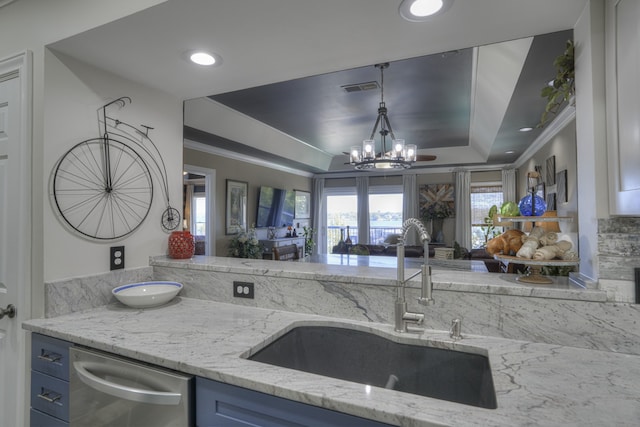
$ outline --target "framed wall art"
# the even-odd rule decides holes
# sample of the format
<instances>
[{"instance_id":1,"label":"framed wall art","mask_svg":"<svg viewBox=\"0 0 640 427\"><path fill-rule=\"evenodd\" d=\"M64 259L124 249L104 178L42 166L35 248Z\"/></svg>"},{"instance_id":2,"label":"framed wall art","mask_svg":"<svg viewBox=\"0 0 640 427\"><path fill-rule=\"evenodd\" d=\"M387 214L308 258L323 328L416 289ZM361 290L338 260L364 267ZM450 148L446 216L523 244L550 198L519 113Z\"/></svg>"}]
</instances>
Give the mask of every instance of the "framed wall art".
<instances>
[{"instance_id":1,"label":"framed wall art","mask_svg":"<svg viewBox=\"0 0 640 427\"><path fill-rule=\"evenodd\" d=\"M556 210L556 193L554 192L548 192L546 195L546 200L547 210L550 211Z\"/></svg>"},{"instance_id":2,"label":"framed wall art","mask_svg":"<svg viewBox=\"0 0 640 427\"><path fill-rule=\"evenodd\" d=\"M545 182L548 186L556 184L555 158L555 156L550 156L550 157L546 159L546 167Z\"/></svg>"},{"instance_id":3,"label":"framed wall art","mask_svg":"<svg viewBox=\"0 0 640 427\"><path fill-rule=\"evenodd\" d=\"M238 233L247 230L247 202L248 182L237 181L228 179L226 181L226 223L225 234L229 235Z\"/></svg>"},{"instance_id":4,"label":"framed wall art","mask_svg":"<svg viewBox=\"0 0 640 427\"><path fill-rule=\"evenodd\" d=\"M455 216L455 193L453 184L428 184L420 186L419 197L420 215L423 220L442 219Z\"/></svg>"},{"instance_id":5,"label":"framed wall art","mask_svg":"<svg viewBox=\"0 0 640 427\"><path fill-rule=\"evenodd\" d=\"M557 173L556 177L557 183L556 182L557 188L557 203L564 203L568 202L567 185L567 171L566 169Z\"/></svg>"},{"instance_id":6,"label":"framed wall art","mask_svg":"<svg viewBox=\"0 0 640 427\"><path fill-rule=\"evenodd\" d=\"M310 219L310 214L311 194L305 191L295 190L295 219Z\"/></svg>"}]
</instances>

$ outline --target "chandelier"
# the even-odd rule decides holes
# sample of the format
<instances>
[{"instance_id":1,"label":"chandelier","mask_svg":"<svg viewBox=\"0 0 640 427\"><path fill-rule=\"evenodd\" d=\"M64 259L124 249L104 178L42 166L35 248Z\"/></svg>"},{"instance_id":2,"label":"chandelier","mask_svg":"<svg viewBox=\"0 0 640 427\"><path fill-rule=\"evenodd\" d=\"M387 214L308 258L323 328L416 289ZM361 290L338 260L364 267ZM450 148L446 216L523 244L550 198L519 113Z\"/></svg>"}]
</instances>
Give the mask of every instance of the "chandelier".
<instances>
[{"instance_id":1,"label":"chandelier","mask_svg":"<svg viewBox=\"0 0 640 427\"><path fill-rule=\"evenodd\" d=\"M384 69L388 68L389 63L375 64L375 67L380 69L381 77L381 99L378 110L378 115L369 139L363 141L362 146L352 146L350 150L350 164L359 170L380 169L409 169L417 159L417 147L413 144L405 144L403 139L396 139L391 126L387 113L387 109L384 100ZM379 127L379 132L381 136L381 144L380 151L376 152L374 136ZM388 135L392 138L387 149L387 138Z\"/></svg>"}]
</instances>

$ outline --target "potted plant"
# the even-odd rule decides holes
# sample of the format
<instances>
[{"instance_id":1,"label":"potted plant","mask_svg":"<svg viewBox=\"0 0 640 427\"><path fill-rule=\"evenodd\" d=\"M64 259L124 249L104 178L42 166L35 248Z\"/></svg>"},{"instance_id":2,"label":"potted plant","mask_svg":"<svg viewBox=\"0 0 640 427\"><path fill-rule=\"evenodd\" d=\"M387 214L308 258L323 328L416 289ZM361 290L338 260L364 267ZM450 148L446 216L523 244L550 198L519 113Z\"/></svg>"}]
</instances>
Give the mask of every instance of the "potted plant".
<instances>
[{"instance_id":1,"label":"potted plant","mask_svg":"<svg viewBox=\"0 0 640 427\"><path fill-rule=\"evenodd\" d=\"M483 234L484 240L482 247L486 247L488 240L492 239L500 234L500 232L496 230L494 223L494 217L497 213L498 209L496 205L493 205L490 209L487 216L484 219L484 225L480 226Z\"/></svg>"},{"instance_id":2,"label":"potted plant","mask_svg":"<svg viewBox=\"0 0 640 427\"><path fill-rule=\"evenodd\" d=\"M228 254L233 257L258 259L262 257L263 249L257 238L255 228L250 228L248 232L242 231L237 234L231 239L228 250Z\"/></svg>"},{"instance_id":3,"label":"potted plant","mask_svg":"<svg viewBox=\"0 0 640 427\"><path fill-rule=\"evenodd\" d=\"M574 56L574 44L573 40L567 40L564 53L556 58L553 64L556 68L556 74L553 80L541 90L541 96L547 99L547 104L543 113L538 127L543 127L549 119L549 113L557 114L561 106L565 102L569 102L575 93L575 79Z\"/></svg>"},{"instance_id":4,"label":"potted plant","mask_svg":"<svg viewBox=\"0 0 640 427\"><path fill-rule=\"evenodd\" d=\"M313 235L314 237L315 231L310 227L304 226L303 228L303 232L302 236L304 237L305 243L305 255L308 256L313 255L314 241Z\"/></svg>"}]
</instances>

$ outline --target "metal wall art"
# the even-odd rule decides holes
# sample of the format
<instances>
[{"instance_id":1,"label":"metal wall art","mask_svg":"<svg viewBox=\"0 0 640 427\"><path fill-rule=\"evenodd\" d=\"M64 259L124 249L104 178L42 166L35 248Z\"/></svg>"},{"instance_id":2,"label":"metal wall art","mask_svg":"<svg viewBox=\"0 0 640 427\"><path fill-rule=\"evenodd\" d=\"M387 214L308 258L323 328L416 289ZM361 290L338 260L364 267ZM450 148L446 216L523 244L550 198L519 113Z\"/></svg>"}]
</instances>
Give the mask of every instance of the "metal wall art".
<instances>
[{"instance_id":1,"label":"metal wall art","mask_svg":"<svg viewBox=\"0 0 640 427\"><path fill-rule=\"evenodd\" d=\"M159 151L147 134L153 128L143 125L139 128L108 116L107 111L112 106L124 107L133 101L128 97L122 97L104 105L100 110L99 121L103 128L103 134L97 138L89 139L76 144L63 155L54 167L51 179L51 192L52 202L63 223L82 236L100 240L114 240L122 238L133 232L144 222L151 208L154 192L151 169L162 179L161 189L166 202L166 208L162 215L160 223L165 231L174 230L180 223L180 213L170 205L166 167Z\"/></svg>"}]
</instances>

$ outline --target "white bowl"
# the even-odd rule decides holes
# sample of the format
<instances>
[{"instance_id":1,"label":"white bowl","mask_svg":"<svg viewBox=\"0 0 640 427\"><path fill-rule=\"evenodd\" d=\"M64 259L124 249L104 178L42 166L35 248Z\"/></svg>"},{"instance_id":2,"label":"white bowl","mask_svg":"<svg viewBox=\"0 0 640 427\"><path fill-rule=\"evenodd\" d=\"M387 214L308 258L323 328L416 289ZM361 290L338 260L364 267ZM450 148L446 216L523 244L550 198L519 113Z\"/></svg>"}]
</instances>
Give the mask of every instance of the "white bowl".
<instances>
[{"instance_id":1,"label":"white bowl","mask_svg":"<svg viewBox=\"0 0 640 427\"><path fill-rule=\"evenodd\" d=\"M121 302L129 307L140 308L155 307L166 303L172 300L180 291L184 287L181 283L165 281L154 281L152 282L145 282L122 285L113 289L112 294Z\"/></svg>"}]
</instances>

